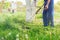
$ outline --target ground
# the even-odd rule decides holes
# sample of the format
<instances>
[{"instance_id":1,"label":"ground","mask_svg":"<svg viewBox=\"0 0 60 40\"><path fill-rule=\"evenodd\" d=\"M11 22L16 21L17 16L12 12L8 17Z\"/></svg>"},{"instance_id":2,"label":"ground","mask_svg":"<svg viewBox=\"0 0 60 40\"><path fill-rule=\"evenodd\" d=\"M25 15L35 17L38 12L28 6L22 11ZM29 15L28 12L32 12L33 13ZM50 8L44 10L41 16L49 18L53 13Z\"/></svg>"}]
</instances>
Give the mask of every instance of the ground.
<instances>
[{"instance_id":1,"label":"ground","mask_svg":"<svg viewBox=\"0 0 60 40\"><path fill-rule=\"evenodd\" d=\"M55 27L53 28L49 27L51 26L45 27L43 25L42 20L42 16L43 15L39 14L36 15L36 19L32 22L31 23L25 22L25 12L18 12L13 14L11 13L6 13L0 14L0 40L60 40L60 18L59 20L60 16L59 13L55 13L54 17L55 21Z\"/></svg>"}]
</instances>

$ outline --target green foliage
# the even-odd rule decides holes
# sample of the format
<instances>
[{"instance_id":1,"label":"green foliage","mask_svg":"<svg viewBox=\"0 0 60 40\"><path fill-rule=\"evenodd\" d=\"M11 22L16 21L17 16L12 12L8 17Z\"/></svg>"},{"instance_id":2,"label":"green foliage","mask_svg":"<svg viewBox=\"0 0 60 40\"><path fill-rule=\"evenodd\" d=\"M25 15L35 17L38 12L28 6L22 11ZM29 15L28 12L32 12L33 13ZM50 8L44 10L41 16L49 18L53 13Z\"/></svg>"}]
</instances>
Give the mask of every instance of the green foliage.
<instances>
[{"instance_id":1,"label":"green foliage","mask_svg":"<svg viewBox=\"0 0 60 40\"><path fill-rule=\"evenodd\" d=\"M53 28L49 26L47 27L43 27L42 24L39 21L38 24L34 22L30 23L25 22L25 15L24 12L21 12L17 14L16 12L15 14L8 14L7 12L6 14L0 14L0 40L18 40L19 39L19 40L60 40L60 28L59 27L60 25L58 25ZM41 16L39 16L39 14L36 15L37 19L39 19L39 17L41 18ZM30 29L26 29L25 27L29 27ZM40 15L41 15L41 14Z\"/></svg>"},{"instance_id":2,"label":"green foliage","mask_svg":"<svg viewBox=\"0 0 60 40\"><path fill-rule=\"evenodd\" d=\"M55 7L53 8L55 8L55 12L60 12L60 0L56 5L55 3Z\"/></svg>"},{"instance_id":3,"label":"green foliage","mask_svg":"<svg viewBox=\"0 0 60 40\"><path fill-rule=\"evenodd\" d=\"M44 4L44 0L38 0L37 2L37 6L42 6Z\"/></svg>"},{"instance_id":4,"label":"green foliage","mask_svg":"<svg viewBox=\"0 0 60 40\"><path fill-rule=\"evenodd\" d=\"M7 3L4 3L4 7L2 8L6 9L10 7L10 3L9 2L5 2Z\"/></svg>"}]
</instances>

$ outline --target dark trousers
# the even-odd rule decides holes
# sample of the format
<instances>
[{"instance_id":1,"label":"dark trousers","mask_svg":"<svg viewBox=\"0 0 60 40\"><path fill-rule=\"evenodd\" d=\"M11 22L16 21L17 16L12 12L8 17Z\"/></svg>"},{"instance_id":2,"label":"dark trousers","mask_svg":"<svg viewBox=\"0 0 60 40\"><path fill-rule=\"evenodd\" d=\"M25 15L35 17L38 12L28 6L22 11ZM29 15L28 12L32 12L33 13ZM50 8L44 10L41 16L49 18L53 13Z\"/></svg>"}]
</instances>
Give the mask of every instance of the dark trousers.
<instances>
[{"instance_id":1,"label":"dark trousers","mask_svg":"<svg viewBox=\"0 0 60 40\"><path fill-rule=\"evenodd\" d=\"M43 10L43 20L44 26L50 26L48 25L53 26L54 26L53 14L53 10Z\"/></svg>"}]
</instances>

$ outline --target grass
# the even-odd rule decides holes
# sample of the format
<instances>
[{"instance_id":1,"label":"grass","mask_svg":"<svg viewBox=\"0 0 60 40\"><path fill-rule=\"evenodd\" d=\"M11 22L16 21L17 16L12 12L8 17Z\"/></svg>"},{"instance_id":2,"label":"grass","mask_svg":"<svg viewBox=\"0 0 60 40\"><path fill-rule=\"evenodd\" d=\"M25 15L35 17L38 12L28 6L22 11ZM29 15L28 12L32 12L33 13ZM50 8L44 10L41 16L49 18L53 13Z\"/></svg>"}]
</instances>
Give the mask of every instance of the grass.
<instances>
[{"instance_id":1,"label":"grass","mask_svg":"<svg viewBox=\"0 0 60 40\"><path fill-rule=\"evenodd\" d=\"M35 21L31 23L29 23L25 22L25 16L24 12L19 12L21 13L9 14L11 13L0 14L0 40L60 40L60 26L59 28L60 24L55 25L55 27L53 28L49 26L48 27L44 27L42 23L39 21L40 22ZM37 14L36 17L38 21L40 17L41 20L42 18L41 14ZM27 29L24 27L29 27L29 29ZM57 16L56 14L55 17ZM39 15L40 15L40 16L39 17Z\"/></svg>"}]
</instances>

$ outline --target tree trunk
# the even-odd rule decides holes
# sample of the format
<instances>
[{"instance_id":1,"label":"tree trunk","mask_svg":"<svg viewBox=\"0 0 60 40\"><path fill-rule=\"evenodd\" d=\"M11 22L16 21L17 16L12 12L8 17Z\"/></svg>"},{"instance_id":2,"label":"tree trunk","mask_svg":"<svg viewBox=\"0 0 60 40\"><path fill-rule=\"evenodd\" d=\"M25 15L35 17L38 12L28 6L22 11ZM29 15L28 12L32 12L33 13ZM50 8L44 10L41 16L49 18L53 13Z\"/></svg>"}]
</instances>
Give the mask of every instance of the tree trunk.
<instances>
[{"instance_id":1,"label":"tree trunk","mask_svg":"<svg viewBox=\"0 0 60 40\"><path fill-rule=\"evenodd\" d=\"M31 0L26 0L26 21L28 22L32 22L35 17L35 16L36 8L35 10L36 4L36 0L33 0L31 3Z\"/></svg>"},{"instance_id":2,"label":"tree trunk","mask_svg":"<svg viewBox=\"0 0 60 40\"><path fill-rule=\"evenodd\" d=\"M32 22L35 18L35 14L36 10L36 0L33 0L32 3Z\"/></svg>"}]
</instances>

